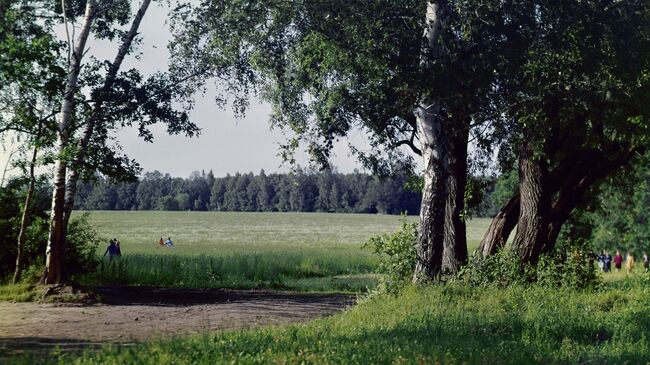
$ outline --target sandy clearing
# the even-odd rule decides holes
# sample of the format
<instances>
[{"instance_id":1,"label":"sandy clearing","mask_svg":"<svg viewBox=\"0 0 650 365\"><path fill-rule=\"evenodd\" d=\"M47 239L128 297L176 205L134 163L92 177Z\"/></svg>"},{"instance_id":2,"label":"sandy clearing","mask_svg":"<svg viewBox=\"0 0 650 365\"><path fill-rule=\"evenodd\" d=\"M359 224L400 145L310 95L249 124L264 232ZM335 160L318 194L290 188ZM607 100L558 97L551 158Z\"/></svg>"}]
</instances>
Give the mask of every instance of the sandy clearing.
<instances>
[{"instance_id":1,"label":"sandy clearing","mask_svg":"<svg viewBox=\"0 0 650 365\"><path fill-rule=\"evenodd\" d=\"M331 294L308 294L255 290L193 289L179 289L136 287L106 287L95 289L102 299L102 304L85 305L0 302L0 358L26 352L47 352L55 348L67 351L98 346L104 343L129 344L139 341L231 329L247 328L262 325L274 325L303 321L333 314L352 304L355 300L351 296Z\"/></svg>"}]
</instances>

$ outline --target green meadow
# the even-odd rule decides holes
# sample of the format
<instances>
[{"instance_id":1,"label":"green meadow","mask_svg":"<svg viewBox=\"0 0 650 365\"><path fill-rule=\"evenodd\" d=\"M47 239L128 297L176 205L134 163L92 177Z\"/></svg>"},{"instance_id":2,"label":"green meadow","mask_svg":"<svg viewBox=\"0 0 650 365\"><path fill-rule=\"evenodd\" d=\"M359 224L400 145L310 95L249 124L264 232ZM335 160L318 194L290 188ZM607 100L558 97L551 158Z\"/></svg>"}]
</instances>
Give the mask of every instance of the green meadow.
<instances>
[{"instance_id":1,"label":"green meadow","mask_svg":"<svg viewBox=\"0 0 650 365\"><path fill-rule=\"evenodd\" d=\"M634 274L617 273L605 275L602 284L584 289L542 287L538 285L501 287L474 287L459 281L420 287L408 286L396 294L366 291L376 285L378 277L372 273L378 261L363 245L368 236L394 231L400 222L401 217L374 215L232 213L93 212L91 218L103 240L115 237L122 241L123 257L110 262L105 259L97 272L84 278L87 283L195 287L260 287L312 291L359 292L357 304L333 316L299 324L200 334L120 346L108 345L81 353L53 353L49 356L28 355L12 358L14 364L139 364L144 365L175 364L650 364L650 275L637 270ZM471 251L476 246L489 221L480 219L469 222L468 235ZM171 236L176 243L174 248L159 247L156 241L162 236Z\"/></svg>"},{"instance_id":2,"label":"green meadow","mask_svg":"<svg viewBox=\"0 0 650 365\"><path fill-rule=\"evenodd\" d=\"M84 283L94 285L118 284L187 287L268 288L313 291L360 292L377 285L377 277L374 273L378 258L362 246L370 236L396 231L402 219L414 221L418 218L386 215L311 213L178 212L95 211L90 214L90 221L97 229L101 240L105 243L111 238L117 238L121 243L123 255L120 259L111 261L104 259L96 272L83 278ZM471 250L476 247L489 223L488 219L475 219L468 223L468 238ZM160 237L171 237L175 245L171 248L158 246ZM99 255L104 254L105 244L99 247Z\"/></svg>"}]
</instances>

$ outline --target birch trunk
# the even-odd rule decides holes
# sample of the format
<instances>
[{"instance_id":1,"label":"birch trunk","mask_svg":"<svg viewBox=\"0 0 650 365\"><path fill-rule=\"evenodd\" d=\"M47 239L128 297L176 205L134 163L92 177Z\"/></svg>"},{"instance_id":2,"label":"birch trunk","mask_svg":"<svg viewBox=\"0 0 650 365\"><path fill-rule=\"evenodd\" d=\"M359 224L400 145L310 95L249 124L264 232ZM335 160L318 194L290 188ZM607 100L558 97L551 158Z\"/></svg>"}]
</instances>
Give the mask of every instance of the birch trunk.
<instances>
[{"instance_id":1,"label":"birch trunk","mask_svg":"<svg viewBox=\"0 0 650 365\"><path fill-rule=\"evenodd\" d=\"M112 86L123 61L129 50L138 32L139 27L151 1L152 0L145 0L141 5L133 20L129 31L124 38L116 56L109 68L104 83L96 96L96 100L91 114L87 121L81 138L77 146L76 155L71 167L70 175L67 183L63 223L64 234L66 233L70 216L74 206L82 162L85 157L87 148L101 114L102 108L106 93L110 90Z\"/></svg>"},{"instance_id":2,"label":"birch trunk","mask_svg":"<svg viewBox=\"0 0 650 365\"><path fill-rule=\"evenodd\" d=\"M419 105L416 113L418 132L422 140L422 152L424 163L424 180L420 216L420 228L418 239L417 262L414 275L414 281L427 280L435 280L442 270L442 262L445 220L446 187L447 183L446 152L442 122L439 116L439 107L436 103L430 106Z\"/></svg>"},{"instance_id":3,"label":"birch trunk","mask_svg":"<svg viewBox=\"0 0 650 365\"><path fill-rule=\"evenodd\" d=\"M447 143L444 133L441 105L427 96L423 96L414 111L424 164L424 179L420 217L420 229L418 237L417 259L413 281L430 280L435 280L440 273L442 266L447 176L447 160L446 151ZM433 58L439 56L442 52L437 41L440 36L444 15L444 10L441 2L428 2L425 21L424 41L420 65L425 73Z\"/></svg>"},{"instance_id":4,"label":"birch trunk","mask_svg":"<svg viewBox=\"0 0 650 365\"><path fill-rule=\"evenodd\" d=\"M67 162L65 156L69 143L72 115L74 107L74 99L77 88L78 77L80 72L83 54L93 20L96 2L95 0L87 0L84 18L68 69L68 77L58 122L56 147L57 155L54 171L54 187L50 217L50 229L46 253L46 261L43 282L47 284L62 282L62 263L65 241L63 220L64 216L65 190Z\"/></svg>"}]
</instances>

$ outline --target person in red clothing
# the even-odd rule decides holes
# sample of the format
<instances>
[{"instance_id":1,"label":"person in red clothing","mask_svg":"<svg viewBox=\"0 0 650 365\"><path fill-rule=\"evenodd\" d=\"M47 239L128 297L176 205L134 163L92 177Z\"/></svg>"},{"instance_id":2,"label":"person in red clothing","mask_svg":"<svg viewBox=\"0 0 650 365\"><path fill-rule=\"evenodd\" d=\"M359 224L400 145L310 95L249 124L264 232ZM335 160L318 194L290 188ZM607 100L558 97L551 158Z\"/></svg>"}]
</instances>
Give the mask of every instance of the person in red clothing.
<instances>
[{"instance_id":1,"label":"person in red clothing","mask_svg":"<svg viewBox=\"0 0 650 365\"><path fill-rule=\"evenodd\" d=\"M620 272L622 266L623 258L620 252L620 250L616 250L616 254L613 260L614 261L614 265L617 272Z\"/></svg>"}]
</instances>

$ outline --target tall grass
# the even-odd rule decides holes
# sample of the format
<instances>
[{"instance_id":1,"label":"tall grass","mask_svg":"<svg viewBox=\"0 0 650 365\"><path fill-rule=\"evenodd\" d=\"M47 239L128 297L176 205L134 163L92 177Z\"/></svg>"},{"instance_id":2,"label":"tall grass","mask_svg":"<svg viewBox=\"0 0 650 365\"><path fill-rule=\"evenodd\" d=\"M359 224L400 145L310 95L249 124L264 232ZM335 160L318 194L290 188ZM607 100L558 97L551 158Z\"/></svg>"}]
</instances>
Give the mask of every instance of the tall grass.
<instances>
[{"instance_id":1,"label":"tall grass","mask_svg":"<svg viewBox=\"0 0 650 365\"><path fill-rule=\"evenodd\" d=\"M179 339L149 342L123 348L107 347L96 353L87 353L79 357L74 355L52 359L50 363L67 364L267 364L286 363L319 364L634 364L650 363L650 290L644 280L628 281L625 289L610 287L587 291L534 287L515 287L504 289L474 288L460 284L421 288L409 287L396 296L380 295L369 298L340 315L303 324L195 336Z\"/></svg>"},{"instance_id":2,"label":"tall grass","mask_svg":"<svg viewBox=\"0 0 650 365\"><path fill-rule=\"evenodd\" d=\"M185 255L158 255L134 254L110 261L103 261L96 272L88 275L84 279L84 284L95 285L110 284L176 287L276 288L303 290L309 289L309 278L322 280L311 280L315 285L321 283L321 290L355 291L364 290L366 286L374 287L376 281L369 275L376 266L376 258L368 253L353 255L347 250L312 249L314 250L295 250L288 252L271 251L260 253L249 253L229 254L224 256L210 255L193 256Z\"/></svg>"},{"instance_id":3,"label":"tall grass","mask_svg":"<svg viewBox=\"0 0 650 365\"><path fill-rule=\"evenodd\" d=\"M399 227L401 216L350 214L298 213L186 212L110 212L92 212L90 219L105 240L115 237L120 240L124 257L111 262L104 260L98 270L82 279L84 283L94 285L108 285L112 284L187 287L270 288L302 290L359 292L376 285L376 276L371 275L379 261L370 251L362 249L363 243L371 236L394 231ZM472 250L476 245L489 220L472 220L469 225L468 238ZM172 249L158 246L157 241L162 237L172 237L177 245ZM416 221L418 217L407 217L411 221ZM105 247L101 247L99 254L103 253Z\"/></svg>"}]
</instances>

